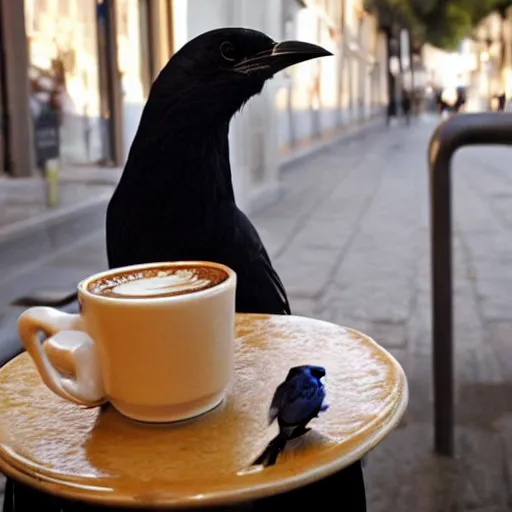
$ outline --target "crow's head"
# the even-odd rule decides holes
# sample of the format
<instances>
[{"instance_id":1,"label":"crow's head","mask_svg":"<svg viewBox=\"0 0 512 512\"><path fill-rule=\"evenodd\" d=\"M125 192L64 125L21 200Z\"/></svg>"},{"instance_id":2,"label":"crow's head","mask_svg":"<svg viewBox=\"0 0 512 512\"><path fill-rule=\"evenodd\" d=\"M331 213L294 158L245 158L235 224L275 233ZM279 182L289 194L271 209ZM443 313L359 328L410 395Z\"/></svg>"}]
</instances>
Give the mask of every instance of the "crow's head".
<instances>
[{"instance_id":1,"label":"crow's head","mask_svg":"<svg viewBox=\"0 0 512 512\"><path fill-rule=\"evenodd\" d=\"M178 51L164 68L153 85L151 94L162 99L166 98L179 102L181 106L192 109L201 109L206 117L212 115L230 118L250 97L261 92L265 82L280 70L303 61L333 54L317 45L296 41L276 42L262 32L241 28L224 28L210 31L197 36Z\"/></svg>"}]
</instances>

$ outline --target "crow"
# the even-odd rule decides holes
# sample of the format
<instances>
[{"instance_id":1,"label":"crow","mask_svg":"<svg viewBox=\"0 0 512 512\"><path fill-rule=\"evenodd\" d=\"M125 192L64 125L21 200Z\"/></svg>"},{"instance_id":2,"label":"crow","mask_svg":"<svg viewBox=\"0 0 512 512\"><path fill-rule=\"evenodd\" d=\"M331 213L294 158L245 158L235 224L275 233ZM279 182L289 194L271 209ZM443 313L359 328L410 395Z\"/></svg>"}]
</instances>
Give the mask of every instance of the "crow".
<instances>
[{"instance_id":1,"label":"crow","mask_svg":"<svg viewBox=\"0 0 512 512\"><path fill-rule=\"evenodd\" d=\"M106 234L108 261L110 268L142 263L175 260L198 260L222 263L233 269L237 275L236 310L241 313L290 314L290 307L284 287L254 226L236 204L233 190L229 154L228 136L230 120L252 96L260 93L266 81L279 71L291 65L332 53L316 45L297 41L276 42L262 32L241 28L224 28L207 32L190 41L171 58L153 83L121 178L107 208Z\"/></svg>"},{"instance_id":2,"label":"crow","mask_svg":"<svg viewBox=\"0 0 512 512\"><path fill-rule=\"evenodd\" d=\"M106 237L109 268L151 262L185 260L213 261L227 265L237 273L236 311L240 313L292 314L285 289L254 226L236 205L231 174L228 137L230 120L252 96L259 94L268 80L287 67L307 60L332 55L328 51L316 45L297 41L276 42L262 32L241 28L223 28L204 33L190 41L170 59L153 83L120 180L107 208ZM342 495L341 500L344 509L359 512L367 509L361 464L357 462L344 470L315 484L282 496L286 506L281 507L279 495L255 502L256 510L287 509L301 506L320 494L324 501Z\"/></svg>"},{"instance_id":3,"label":"crow","mask_svg":"<svg viewBox=\"0 0 512 512\"><path fill-rule=\"evenodd\" d=\"M305 365L291 368L284 382L277 387L269 410L269 426L277 419L279 427L279 434L271 440L260 456L252 464L268 466L275 464L279 454L285 447L289 440L302 436L310 430L307 426L311 420L317 417L319 413L327 410L328 406L325 402L325 390L321 379L325 376L325 368L319 366Z\"/></svg>"}]
</instances>

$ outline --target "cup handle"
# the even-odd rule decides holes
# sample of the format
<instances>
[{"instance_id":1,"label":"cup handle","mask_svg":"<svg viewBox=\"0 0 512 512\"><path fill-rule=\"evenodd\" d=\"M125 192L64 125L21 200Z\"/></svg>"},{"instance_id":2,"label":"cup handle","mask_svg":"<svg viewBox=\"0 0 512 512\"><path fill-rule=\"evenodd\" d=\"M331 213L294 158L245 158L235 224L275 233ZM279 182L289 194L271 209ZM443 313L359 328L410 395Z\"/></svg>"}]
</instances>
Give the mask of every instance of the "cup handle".
<instances>
[{"instance_id":1,"label":"cup handle","mask_svg":"<svg viewBox=\"0 0 512 512\"><path fill-rule=\"evenodd\" d=\"M84 330L82 318L78 315L65 313L49 307L32 307L22 313L18 320L18 329L21 340L27 351L33 360L44 383L55 393L62 398L83 406L92 407L100 405L106 401L97 351L94 342ZM39 337L41 331L47 337L42 347Z\"/></svg>"}]
</instances>

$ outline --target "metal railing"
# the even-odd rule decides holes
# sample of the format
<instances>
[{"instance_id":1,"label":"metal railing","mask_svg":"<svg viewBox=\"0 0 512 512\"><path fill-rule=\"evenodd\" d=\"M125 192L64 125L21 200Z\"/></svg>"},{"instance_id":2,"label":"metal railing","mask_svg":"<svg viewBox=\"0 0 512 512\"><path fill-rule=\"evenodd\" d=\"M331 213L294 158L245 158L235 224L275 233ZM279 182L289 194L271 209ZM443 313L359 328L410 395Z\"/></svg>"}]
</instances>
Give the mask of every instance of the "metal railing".
<instances>
[{"instance_id":1,"label":"metal railing","mask_svg":"<svg viewBox=\"0 0 512 512\"><path fill-rule=\"evenodd\" d=\"M454 153L460 148L475 145L512 145L512 113L481 113L477 114L461 114L452 117L438 126L431 138L428 154L430 177L431 239L432 285L433 318L432 316L434 407L434 446L437 453L449 456L454 455L454 390L453 357L452 236L451 185L451 164Z\"/></svg>"}]
</instances>

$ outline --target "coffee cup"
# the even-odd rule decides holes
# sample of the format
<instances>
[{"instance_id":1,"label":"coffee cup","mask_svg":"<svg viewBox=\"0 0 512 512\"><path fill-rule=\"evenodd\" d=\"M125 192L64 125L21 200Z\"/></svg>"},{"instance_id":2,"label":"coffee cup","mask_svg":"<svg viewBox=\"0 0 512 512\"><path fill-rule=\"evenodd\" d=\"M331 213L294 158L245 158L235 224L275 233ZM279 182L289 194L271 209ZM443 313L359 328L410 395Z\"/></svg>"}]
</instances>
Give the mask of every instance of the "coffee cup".
<instances>
[{"instance_id":1,"label":"coffee cup","mask_svg":"<svg viewBox=\"0 0 512 512\"><path fill-rule=\"evenodd\" d=\"M216 407L223 400L233 372L233 356L236 278L235 272L226 266L210 262L164 262L138 265L114 269L90 276L77 285L80 314L68 314L49 307L33 307L23 312L18 321L20 338L34 362L43 381L57 395L76 404L93 407L109 402L124 416L144 422L174 422L198 416ZM39 342L41 333L46 337L44 343Z\"/></svg>"}]
</instances>

